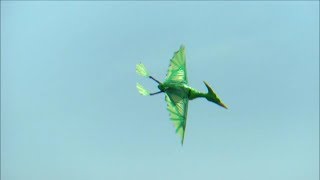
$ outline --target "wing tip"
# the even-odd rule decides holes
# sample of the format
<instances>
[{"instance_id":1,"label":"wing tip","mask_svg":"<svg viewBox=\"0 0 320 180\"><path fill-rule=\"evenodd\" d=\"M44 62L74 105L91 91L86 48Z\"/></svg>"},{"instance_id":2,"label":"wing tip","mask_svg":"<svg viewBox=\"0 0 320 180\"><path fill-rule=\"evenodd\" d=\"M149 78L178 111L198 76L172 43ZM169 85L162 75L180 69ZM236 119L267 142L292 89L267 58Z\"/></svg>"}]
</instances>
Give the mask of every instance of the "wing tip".
<instances>
[{"instance_id":1,"label":"wing tip","mask_svg":"<svg viewBox=\"0 0 320 180\"><path fill-rule=\"evenodd\" d=\"M181 143L182 148L184 143L184 138L182 138Z\"/></svg>"}]
</instances>

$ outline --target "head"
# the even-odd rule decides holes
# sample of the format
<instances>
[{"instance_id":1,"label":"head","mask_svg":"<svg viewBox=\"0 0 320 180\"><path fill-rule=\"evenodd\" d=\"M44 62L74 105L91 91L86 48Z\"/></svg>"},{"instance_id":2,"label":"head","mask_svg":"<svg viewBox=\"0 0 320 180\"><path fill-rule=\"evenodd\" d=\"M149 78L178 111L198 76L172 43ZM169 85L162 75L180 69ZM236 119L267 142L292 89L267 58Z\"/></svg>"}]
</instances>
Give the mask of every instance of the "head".
<instances>
[{"instance_id":1,"label":"head","mask_svg":"<svg viewBox=\"0 0 320 180\"><path fill-rule=\"evenodd\" d=\"M227 110L227 106L222 103L222 102L218 97L210 86L204 81L204 83L206 86L208 90L208 93L206 95L206 99L211 102L215 103L221 106L222 107L226 108Z\"/></svg>"}]
</instances>

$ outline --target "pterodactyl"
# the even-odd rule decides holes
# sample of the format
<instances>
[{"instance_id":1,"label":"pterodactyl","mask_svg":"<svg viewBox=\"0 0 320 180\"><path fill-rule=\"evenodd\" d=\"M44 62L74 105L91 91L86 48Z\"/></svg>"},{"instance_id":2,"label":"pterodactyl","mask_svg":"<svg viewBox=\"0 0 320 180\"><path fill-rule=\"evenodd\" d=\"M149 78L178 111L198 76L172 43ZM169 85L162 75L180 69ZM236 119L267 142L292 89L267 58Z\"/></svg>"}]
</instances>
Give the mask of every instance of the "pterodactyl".
<instances>
[{"instance_id":1,"label":"pterodactyl","mask_svg":"<svg viewBox=\"0 0 320 180\"><path fill-rule=\"evenodd\" d=\"M227 107L219 98L210 86L204 81L204 83L207 88L208 92L206 93L201 92L189 86L188 83L186 67L186 60L185 47L181 46L179 50L175 52L173 57L170 61L169 69L168 70L165 81L162 83L149 74L145 67L142 63L136 65L136 70L137 74L151 79L158 83L159 92L151 93L142 86L141 84L137 83L136 87L141 95L147 96L154 95L161 93L165 93L165 100L167 103L167 109L170 114L170 118L174 125L176 129L176 133L180 135L181 139L181 144L183 145L187 119L188 104L189 100L192 100L196 98L206 98L207 100L227 109Z\"/></svg>"}]
</instances>

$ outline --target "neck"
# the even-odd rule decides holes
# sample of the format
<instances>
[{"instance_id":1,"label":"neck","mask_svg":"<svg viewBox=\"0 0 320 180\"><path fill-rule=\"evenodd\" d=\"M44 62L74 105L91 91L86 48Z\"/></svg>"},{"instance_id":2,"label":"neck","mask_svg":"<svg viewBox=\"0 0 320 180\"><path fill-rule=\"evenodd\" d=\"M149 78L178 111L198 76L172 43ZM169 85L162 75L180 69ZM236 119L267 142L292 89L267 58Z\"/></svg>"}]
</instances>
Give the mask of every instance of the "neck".
<instances>
[{"instance_id":1,"label":"neck","mask_svg":"<svg viewBox=\"0 0 320 180\"><path fill-rule=\"evenodd\" d=\"M191 100L197 98L202 98L200 97L205 98L207 97L207 93L204 93L194 89L190 89L189 99Z\"/></svg>"}]
</instances>

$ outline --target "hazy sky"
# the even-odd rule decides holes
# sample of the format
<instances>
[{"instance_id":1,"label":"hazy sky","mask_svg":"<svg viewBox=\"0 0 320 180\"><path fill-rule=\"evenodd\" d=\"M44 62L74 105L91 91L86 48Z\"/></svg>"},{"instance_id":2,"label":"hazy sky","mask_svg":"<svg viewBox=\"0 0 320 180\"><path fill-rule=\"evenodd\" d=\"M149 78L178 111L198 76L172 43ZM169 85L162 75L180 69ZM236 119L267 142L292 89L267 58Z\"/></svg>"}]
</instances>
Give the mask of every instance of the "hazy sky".
<instances>
[{"instance_id":1,"label":"hazy sky","mask_svg":"<svg viewBox=\"0 0 320 180\"><path fill-rule=\"evenodd\" d=\"M17 2L1 1L1 180L125 180L129 179L146 180L198 180L319 180L319 2L314 1L304 2L257 2L252 1L234 2L106 2L99 1L90 2ZM206 91L203 80L210 84L230 109L226 110L203 99L190 101L189 106L187 129L183 148L169 118L163 94L151 97L140 96L134 85L139 82L152 91L157 91L156 84L135 74L135 64L142 62L157 79L163 81L171 57L182 43L186 46L188 76L191 87Z\"/></svg>"}]
</instances>

